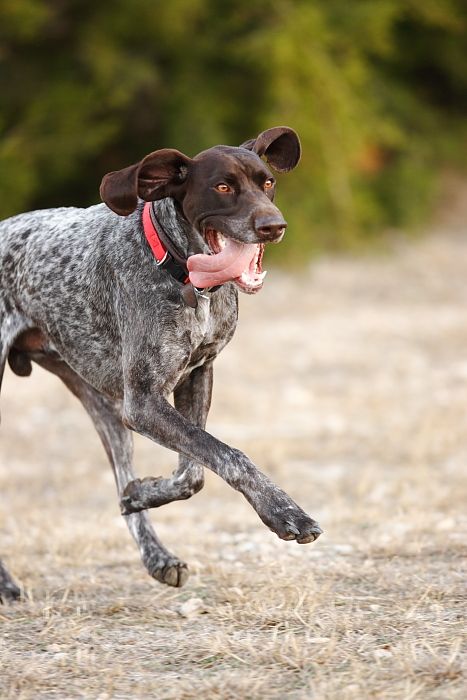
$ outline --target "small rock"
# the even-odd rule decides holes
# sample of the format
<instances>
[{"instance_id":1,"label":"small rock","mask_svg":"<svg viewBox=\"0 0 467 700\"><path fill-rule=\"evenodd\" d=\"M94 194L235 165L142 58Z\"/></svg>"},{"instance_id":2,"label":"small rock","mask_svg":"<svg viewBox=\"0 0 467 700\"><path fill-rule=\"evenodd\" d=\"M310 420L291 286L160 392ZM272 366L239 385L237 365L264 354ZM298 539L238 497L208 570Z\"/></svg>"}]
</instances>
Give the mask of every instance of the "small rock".
<instances>
[{"instance_id":1,"label":"small rock","mask_svg":"<svg viewBox=\"0 0 467 700\"><path fill-rule=\"evenodd\" d=\"M330 641L330 637L313 637L307 639L307 643L312 644L322 644L326 643Z\"/></svg>"},{"instance_id":2,"label":"small rock","mask_svg":"<svg viewBox=\"0 0 467 700\"><path fill-rule=\"evenodd\" d=\"M450 517L448 517L438 521L436 525L436 529L440 531L445 531L452 530L456 527L456 523L454 519Z\"/></svg>"},{"instance_id":3,"label":"small rock","mask_svg":"<svg viewBox=\"0 0 467 700\"><path fill-rule=\"evenodd\" d=\"M382 648L374 650L373 654L374 654L375 658L380 659L384 659L391 658L392 656L392 652L387 649Z\"/></svg>"},{"instance_id":4,"label":"small rock","mask_svg":"<svg viewBox=\"0 0 467 700\"><path fill-rule=\"evenodd\" d=\"M207 608L203 600L199 598L192 598L179 605L177 611L181 617L190 618L195 616L199 614L208 613Z\"/></svg>"},{"instance_id":5,"label":"small rock","mask_svg":"<svg viewBox=\"0 0 467 700\"><path fill-rule=\"evenodd\" d=\"M334 550L335 551L340 554L349 554L353 553L354 549L353 545L349 544L333 544L335 545L331 545L331 546Z\"/></svg>"},{"instance_id":6,"label":"small rock","mask_svg":"<svg viewBox=\"0 0 467 700\"><path fill-rule=\"evenodd\" d=\"M238 587L230 587L228 590L233 593L239 596L240 597L244 597L244 594L242 590Z\"/></svg>"}]
</instances>

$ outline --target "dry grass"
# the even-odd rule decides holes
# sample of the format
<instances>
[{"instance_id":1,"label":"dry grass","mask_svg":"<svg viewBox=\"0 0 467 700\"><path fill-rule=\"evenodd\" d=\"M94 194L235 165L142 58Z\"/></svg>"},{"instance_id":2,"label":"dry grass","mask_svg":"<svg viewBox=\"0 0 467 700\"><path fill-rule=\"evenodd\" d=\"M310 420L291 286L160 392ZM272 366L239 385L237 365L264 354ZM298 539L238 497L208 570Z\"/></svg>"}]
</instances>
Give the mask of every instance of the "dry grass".
<instances>
[{"instance_id":1,"label":"dry grass","mask_svg":"<svg viewBox=\"0 0 467 700\"><path fill-rule=\"evenodd\" d=\"M266 699L465 698L467 682L462 668L465 601L467 408L467 237L459 232L400 249L383 259L321 261L308 273L295 280L273 273L259 298L243 300L240 328L232 344L218 360L211 432L243 449L320 521L326 532L316 544L303 547L278 540L263 527L243 498L210 474L206 489L189 502L170 505L152 514L162 539L191 565L192 576L184 590L167 589L149 580L139 563L138 554L119 517L112 479L103 452L82 409L54 378L37 369L29 381L7 376L2 403L3 420L0 456L0 503L3 554L12 571L31 593L29 602L0 609L0 697L17 699L56 698ZM175 457L146 441L137 440L138 474L169 473Z\"/></svg>"}]
</instances>

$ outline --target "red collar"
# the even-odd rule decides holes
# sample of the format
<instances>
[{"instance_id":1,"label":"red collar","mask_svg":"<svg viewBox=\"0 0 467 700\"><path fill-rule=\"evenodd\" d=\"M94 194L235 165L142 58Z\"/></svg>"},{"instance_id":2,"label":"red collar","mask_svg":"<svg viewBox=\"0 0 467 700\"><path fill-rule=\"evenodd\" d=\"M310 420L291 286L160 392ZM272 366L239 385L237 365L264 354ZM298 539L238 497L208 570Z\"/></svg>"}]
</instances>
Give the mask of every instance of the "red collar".
<instances>
[{"instance_id":1,"label":"red collar","mask_svg":"<svg viewBox=\"0 0 467 700\"><path fill-rule=\"evenodd\" d=\"M143 213L142 217L145 236L149 244L158 265L163 263L167 256L167 249L163 244L160 238L151 214L151 209L152 207L150 202L146 202L143 209Z\"/></svg>"},{"instance_id":2,"label":"red collar","mask_svg":"<svg viewBox=\"0 0 467 700\"><path fill-rule=\"evenodd\" d=\"M144 231L146 239L154 255L157 265L166 270L178 281L186 285L189 281L188 271L186 267L186 260L183 259L179 252L175 250L173 244L171 246L166 234L163 235L161 226L159 232L156 226L156 217L152 202L148 202L144 205L142 217Z\"/></svg>"}]
</instances>

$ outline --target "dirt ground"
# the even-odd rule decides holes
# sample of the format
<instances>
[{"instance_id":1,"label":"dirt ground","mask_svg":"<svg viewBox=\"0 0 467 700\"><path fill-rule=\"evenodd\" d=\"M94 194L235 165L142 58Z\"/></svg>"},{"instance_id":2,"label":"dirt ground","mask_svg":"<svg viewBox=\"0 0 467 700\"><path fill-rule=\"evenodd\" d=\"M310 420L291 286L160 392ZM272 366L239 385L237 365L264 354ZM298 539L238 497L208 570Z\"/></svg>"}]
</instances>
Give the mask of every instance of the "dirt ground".
<instances>
[{"instance_id":1,"label":"dirt ground","mask_svg":"<svg viewBox=\"0 0 467 700\"><path fill-rule=\"evenodd\" d=\"M163 507L151 514L162 540L190 565L191 577L183 589L166 588L148 578L119 513L112 477L102 448L83 409L54 378L36 367L30 380L6 375L1 403L0 474L1 551L6 564L29 593L29 602L0 607L0 698L193 699L225 700L411 698L447 700L466 697L465 638L467 511L467 229L458 215L420 242L391 245L391 252L357 259L333 258L318 261L296 277L272 270L257 298L242 298L239 330L216 364L214 403L208 427L216 436L240 448L320 522L325 531L317 543L303 546L279 540L263 526L244 499L211 473L205 489L189 501ZM175 464L174 455L139 437L136 441L138 475L169 474Z\"/></svg>"}]
</instances>

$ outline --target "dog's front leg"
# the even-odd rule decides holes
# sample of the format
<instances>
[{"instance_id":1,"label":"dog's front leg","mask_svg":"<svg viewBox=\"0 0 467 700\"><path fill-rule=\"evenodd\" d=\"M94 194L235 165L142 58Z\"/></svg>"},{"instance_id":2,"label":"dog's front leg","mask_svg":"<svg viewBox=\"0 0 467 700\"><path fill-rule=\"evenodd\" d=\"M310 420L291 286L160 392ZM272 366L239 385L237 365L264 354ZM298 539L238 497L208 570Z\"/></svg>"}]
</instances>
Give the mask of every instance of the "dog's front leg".
<instances>
[{"instance_id":1,"label":"dog's front leg","mask_svg":"<svg viewBox=\"0 0 467 700\"><path fill-rule=\"evenodd\" d=\"M176 500L188 499L202 488L204 484L204 470L201 464L180 453L178 468L170 478L152 477L131 481L125 488L121 502L122 507L126 513L128 503L129 512L133 512L136 502L149 503L152 508L160 506ZM194 369L186 380L181 383L174 391L174 401L176 409L189 421L200 428L204 428L211 403L213 376L213 365L209 363Z\"/></svg>"},{"instance_id":2,"label":"dog's front leg","mask_svg":"<svg viewBox=\"0 0 467 700\"><path fill-rule=\"evenodd\" d=\"M295 539L300 543L307 543L316 539L322 531L317 523L312 519L283 491L278 487L251 462L242 452L223 443L199 427L191 423L167 402L165 398L154 390L143 394L139 391L134 391L132 386L126 386L125 390L123 422L130 428L168 448L178 452L190 460L203 464L221 477L231 486L242 493L254 508L263 522L282 539L289 540ZM124 505L125 512L136 512L154 505L143 490L139 490L136 485L134 499L129 497Z\"/></svg>"}]
</instances>

